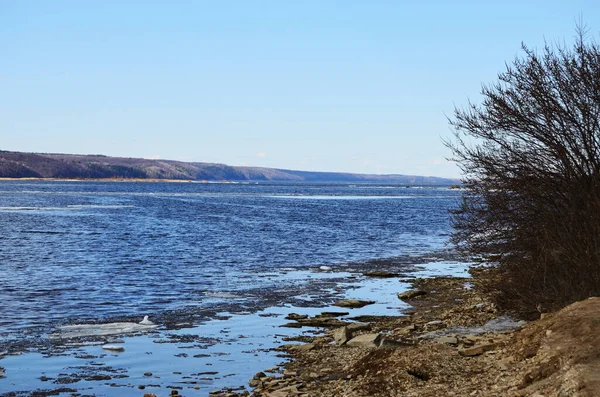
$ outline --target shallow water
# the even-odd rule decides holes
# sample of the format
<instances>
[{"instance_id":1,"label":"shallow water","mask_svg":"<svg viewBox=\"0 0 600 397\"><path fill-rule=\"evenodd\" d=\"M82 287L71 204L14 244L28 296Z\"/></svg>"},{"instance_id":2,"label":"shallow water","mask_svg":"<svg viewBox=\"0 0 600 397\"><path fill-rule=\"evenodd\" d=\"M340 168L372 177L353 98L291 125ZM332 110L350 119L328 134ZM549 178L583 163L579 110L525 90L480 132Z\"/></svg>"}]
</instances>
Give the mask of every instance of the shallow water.
<instances>
[{"instance_id":1,"label":"shallow water","mask_svg":"<svg viewBox=\"0 0 600 397\"><path fill-rule=\"evenodd\" d=\"M268 349L281 343L281 335L298 334L299 330L279 327L289 311L313 314L326 310L333 301L344 297L375 299L377 304L352 310L352 314L399 314L406 306L395 297L407 285L397 280L364 279L360 272L377 267L408 274L463 274L464 264L443 249L449 232L448 210L455 206L459 193L446 189L408 189L402 186L269 184L263 185L69 182L0 182L0 270L5 277L0 278L0 350L33 352L1 359L0 365L7 368L7 377L0 380L0 392L71 387L99 395L123 395L122 387L135 388L141 385L158 384L164 395L166 385L180 385L194 395L205 395L214 388L243 386L254 373L283 361ZM124 353L109 353L96 346L82 347L80 351L65 350L47 338L59 324L140 320L147 314L160 326L159 332L138 336L126 336ZM60 373L99 373L93 369L105 369L111 380L78 381L72 384L57 383ZM189 348L178 343L155 343L159 339L178 334L195 335L197 344ZM194 328L173 329L177 323L188 323ZM53 380L38 380L43 373ZM199 343L208 337L214 344ZM154 372L150 380L142 374Z\"/></svg>"}]
</instances>

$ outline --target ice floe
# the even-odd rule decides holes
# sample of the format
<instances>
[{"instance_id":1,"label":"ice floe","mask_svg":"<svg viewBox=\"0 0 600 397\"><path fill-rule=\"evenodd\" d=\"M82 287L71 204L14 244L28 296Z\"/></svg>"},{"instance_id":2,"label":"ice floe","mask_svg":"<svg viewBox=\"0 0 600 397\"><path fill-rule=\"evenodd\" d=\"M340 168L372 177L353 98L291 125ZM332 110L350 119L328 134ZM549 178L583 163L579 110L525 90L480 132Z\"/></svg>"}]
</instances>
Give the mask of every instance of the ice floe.
<instances>
[{"instance_id":1,"label":"ice floe","mask_svg":"<svg viewBox=\"0 0 600 397\"><path fill-rule=\"evenodd\" d=\"M101 336L123 334L141 332L152 330L157 328L157 325L127 322L114 322L116 323L96 324L77 324L57 327L58 332L50 335L51 338L73 338L93 336ZM147 320L146 316L143 320Z\"/></svg>"}]
</instances>

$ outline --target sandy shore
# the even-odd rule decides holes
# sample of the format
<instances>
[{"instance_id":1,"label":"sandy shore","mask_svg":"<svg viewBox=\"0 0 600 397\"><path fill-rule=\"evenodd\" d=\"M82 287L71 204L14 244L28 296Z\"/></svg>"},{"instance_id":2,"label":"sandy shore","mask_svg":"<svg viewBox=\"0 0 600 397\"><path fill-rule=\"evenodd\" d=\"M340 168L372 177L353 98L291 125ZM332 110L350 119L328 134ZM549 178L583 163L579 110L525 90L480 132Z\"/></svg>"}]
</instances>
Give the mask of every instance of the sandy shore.
<instances>
[{"instance_id":1,"label":"sandy shore","mask_svg":"<svg viewBox=\"0 0 600 397\"><path fill-rule=\"evenodd\" d=\"M500 313L468 279L461 278L439 277L413 280L414 291L422 291L422 295L407 299L415 309L405 317L366 317L354 319L362 325L341 327L333 322L330 330L319 336L298 338L303 344L291 344L279 348L292 359L283 366L260 371L249 383L254 388L251 395L270 397L303 396L519 396L600 396L600 299L592 298L572 305L555 314L545 314L539 321L516 323ZM215 396L241 395L227 390L210 392Z\"/></svg>"}]
</instances>

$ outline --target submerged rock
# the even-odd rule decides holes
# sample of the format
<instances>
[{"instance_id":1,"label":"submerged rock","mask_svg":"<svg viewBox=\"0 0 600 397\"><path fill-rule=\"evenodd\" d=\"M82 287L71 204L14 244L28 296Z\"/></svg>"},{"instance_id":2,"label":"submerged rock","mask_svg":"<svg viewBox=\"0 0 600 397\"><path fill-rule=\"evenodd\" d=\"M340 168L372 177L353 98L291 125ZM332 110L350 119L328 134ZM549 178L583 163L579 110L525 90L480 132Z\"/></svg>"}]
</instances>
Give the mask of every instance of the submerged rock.
<instances>
[{"instance_id":1,"label":"submerged rock","mask_svg":"<svg viewBox=\"0 0 600 397\"><path fill-rule=\"evenodd\" d=\"M384 271L367 271L369 272L364 272L363 275L367 277L380 278L389 278L400 277L400 275L396 273Z\"/></svg>"},{"instance_id":2,"label":"submerged rock","mask_svg":"<svg viewBox=\"0 0 600 397\"><path fill-rule=\"evenodd\" d=\"M294 312L290 313L285 317L285 319L290 320L296 320L307 319L309 316L306 314L300 315L302 314L292 313Z\"/></svg>"},{"instance_id":3,"label":"submerged rock","mask_svg":"<svg viewBox=\"0 0 600 397\"><path fill-rule=\"evenodd\" d=\"M339 317L349 315L349 312L338 312L328 311L324 311L317 315L316 317Z\"/></svg>"}]
</instances>

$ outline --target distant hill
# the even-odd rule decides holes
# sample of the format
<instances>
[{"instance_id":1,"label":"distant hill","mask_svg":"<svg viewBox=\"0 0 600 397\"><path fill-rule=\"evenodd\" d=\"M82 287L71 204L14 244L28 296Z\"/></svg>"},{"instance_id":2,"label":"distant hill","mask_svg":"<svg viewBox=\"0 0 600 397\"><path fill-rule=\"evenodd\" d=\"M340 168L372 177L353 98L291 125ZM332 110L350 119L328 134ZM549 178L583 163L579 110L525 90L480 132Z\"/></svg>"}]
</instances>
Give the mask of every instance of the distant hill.
<instances>
[{"instance_id":1,"label":"distant hill","mask_svg":"<svg viewBox=\"0 0 600 397\"><path fill-rule=\"evenodd\" d=\"M300 171L258 167L234 166L212 163L184 162L168 160L153 160L147 159L111 157L100 155L79 155L31 153L0 151L0 178L48 178L71 179L152 179L200 181L267 181L300 182L390 182L409 185L450 185L460 183L455 179L451 179L426 176L358 174L346 173Z\"/></svg>"}]
</instances>

